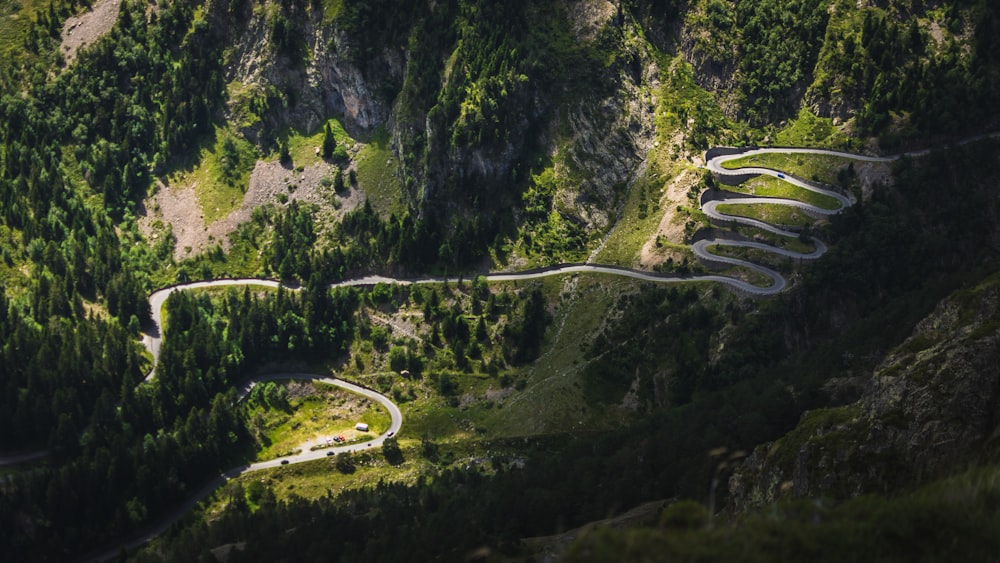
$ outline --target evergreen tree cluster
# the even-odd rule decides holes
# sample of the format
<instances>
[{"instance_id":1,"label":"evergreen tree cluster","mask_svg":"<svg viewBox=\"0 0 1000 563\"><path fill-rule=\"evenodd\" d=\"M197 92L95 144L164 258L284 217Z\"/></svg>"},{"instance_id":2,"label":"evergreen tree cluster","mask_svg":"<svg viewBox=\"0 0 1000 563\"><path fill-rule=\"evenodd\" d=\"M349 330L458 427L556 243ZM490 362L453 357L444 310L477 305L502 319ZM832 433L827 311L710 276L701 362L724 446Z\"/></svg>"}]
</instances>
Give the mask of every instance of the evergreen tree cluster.
<instances>
[{"instance_id":1,"label":"evergreen tree cluster","mask_svg":"<svg viewBox=\"0 0 1000 563\"><path fill-rule=\"evenodd\" d=\"M738 60L741 73L740 88L745 99L751 121L763 122L773 115L784 115L795 111L799 101L795 89L810 81L828 19L828 2L824 0L768 0L741 0L736 3L734 26L740 31L743 49Z\"/></svg>"},{"instance_id":2,"label":"evergreen tree cluster","mask_svg":"<svg viewBox=\"0 0 1000 563\"><path fill-rule=\"evenodd\" d=\"M861 26L829 28L819 67L823 72L823 79L812 87L818 96L830 97L834 91L847 100L861 100L858 122L865 134L882 134L887 130L894 114L910 114L908 132L926 134L959 133L993 117L1000 83L996 70L1000 60L1000 10L995 2L974 2L965 19L959 9L950 5L944 7L944 23L941 43L918 24L917 14L903 20L877 10L865 10Z\"/></svg>"},{"instance_id":3,"label":"evergreen tree cluster","mask_svg":"<svg viewBox=\"0 0 1000 563\"><path fill-rule=\"evenodd\" d=\"M0 380L3 386L0 398L0 424L7 430L0 435L0 449L11 450L49 446L62 458L75 451L81 429L92 419L98 399L105 395L116 396L122 387L134 386L141 377L140 369L144 363L136 346L120 324L94 318L79 312L45 311L48 315L36 317L31 310L25 311L7 299L4 291L0 292ZM46 294L35 294L39 302L50 299ZM83 309L77 296L75 308ZM44 305L35 305L34 310L45 309Z\"/></svg>"},{"instance_id":4,"label":"evergreen tree cluster","mask_svg":"<svg viewBox=\"0 0 1000 563\"><path fill-rule=\"evenodd\" d=\"M104 197L106 207L118 218L144 195L152 180L150 170L160 169L173 157L186 153L197 140L210 131L207 127L225 97L221 60L222 36L220 30L202 18L194 21L196 3L180 0L169 4L147 17L144 2L124 2L119 19L112 31L79 57L73 68L42 88L37 97L45 111L56 112L56 130L61 132L59 140L72 148L88 184Z\"/></svg>"},{"instance_id":5,"label":"evergreen tree cluster","mask_svg":"<svg viewBox=\"0 0 1000 563\"><path fill-rule=\"evenodd\" d=\"M164 339L154 381L138 386L137 359L107 342L103 349L77 351L82 357L48 354L52 367L29 363L39 378L62 367L67 377L91 378L95 382L83 390L102 388L89 411L83 409L74 386L53 375L45 383L64 385L51 391L51 400L38 388L31 404L11 411L16 415L37 406L39 415L50 414L60 423L51 440L60 464L13 475L0 496L0 511L7 534L0 537L5 554L22 559L62 559L107 544L130 534L173 507L217 473L234 465L252 448L234 386L268 360L315 358L346 350L353 333L352 318L358 300L352 290L330 292L325 289L290 292L282 290L264 299L246 290L241 293L231 289L220 300L180 292L167 300ZM66 340L70 351L107 325L95 323L82 324L79 334L52 334L60 328L58 321L45 335L47 348ZM18 514L27 515L34 528L30 534L20 527ZM110 374L131 376L108 383L96 378L110 378ZM35 403L44 397L56 411Z\"/></svg>"},{"instance_id":6,"label":"evergreen tree cluster","mask_svg":"<svg viewBox=\"0 0 1000 563\"><path fill-rule=\"evenodd\" d=\"M906 134L957 133L980 126L983 119L993 118L998 83L1000 10L995 2L980 0L939 3L911 2L887 2L858 8L832 0L740 1L705 0L694 4L702 17L689 19L696 55L736 69L742 112L752 123L763 124L796 114L801 102L845 118L856 111L862 135L884 135L896 117L910 116Z\"/></svg>"}]
</instances>

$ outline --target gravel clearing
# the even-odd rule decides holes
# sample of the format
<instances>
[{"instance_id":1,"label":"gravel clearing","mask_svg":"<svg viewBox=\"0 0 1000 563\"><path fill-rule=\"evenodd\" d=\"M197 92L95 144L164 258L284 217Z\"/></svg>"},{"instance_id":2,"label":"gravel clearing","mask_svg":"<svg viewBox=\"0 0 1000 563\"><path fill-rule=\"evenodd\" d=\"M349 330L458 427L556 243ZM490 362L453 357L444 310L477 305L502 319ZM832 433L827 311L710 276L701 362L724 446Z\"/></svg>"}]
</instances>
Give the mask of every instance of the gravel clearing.
<instances>
[{"instance_id":1,"label":"gravel clearing","mask_svg":"<svg viewBox=\"0 0 1000 563\"><path fill-rule=\"evenodd\" d=\"M156 190L145 204L146 214L140 218L140 228L148 239L155 231L154 225L157 221L171 225L177 241L174 251L174 260L180 260L197 255L219 243L225 251L230 247L229 234L235 231L240 224L250 220L254 208L270 204L281 205L281 193L289 202L294 201L319 205L321 217L331 216L335 219L364 203L365 195L361 189L349 188L338 194L332 188L321 185L324 178L333 176L337 166L323 162L297 170L273 161L258 161L251 175L246 193L240 206L224 218L206 226L194 185L172 186L159 181ZM325 222L317 220L317 227ZM336 209L333 200L339 201Z\"/></svg>"},{"instance_id":2,"label":"gravel clearing","mask_svg":"<svg viewBox=\"0 0 1000 563\"><path fill-rule=\"evenodd\" d=\"M121 5L121 0L97 0L91 10L81 15L68 18L62 28L60 51L65 58L67 66L73 62L79 49L95 42L102 36L111 30L117 19Z\"/></svg>"},{"instance_id":3,"label":"gravel clearing","mask_svg":"<svg viewBox=\"0 0 1000 563\"><path fill-rule=\"evenodd\" d=\"M671 249L656 247L657 236L662 236L667 243L684 244L684 221L677 218L676 206L686 203L688 190L699 181L699 175L685 170L667 184L665 195L661 201L661 206L665 211L657 229L641 248L639 269L651 270L666 261L668 257L676 257L677 252Z\"/></svg>"}]
</instances>

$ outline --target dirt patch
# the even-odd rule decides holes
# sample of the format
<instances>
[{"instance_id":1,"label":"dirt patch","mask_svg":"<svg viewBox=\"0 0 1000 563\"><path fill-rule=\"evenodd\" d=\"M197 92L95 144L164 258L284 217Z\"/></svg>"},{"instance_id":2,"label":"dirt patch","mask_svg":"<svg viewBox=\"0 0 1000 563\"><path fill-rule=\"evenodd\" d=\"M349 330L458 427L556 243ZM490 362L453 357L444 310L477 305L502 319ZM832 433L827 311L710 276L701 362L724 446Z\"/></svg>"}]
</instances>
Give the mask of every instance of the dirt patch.
<instances>
[{"instance_id":1,"label":"dirt patch","mask_svg":"<svg viewBox=\"0 0 1000 563\"><path fill-rule=\"evenodd\" d=\"M467 392L460 397L459 402L459 406L463 409L467 408L476 403L476 398L475 394L471 392Z\"/></svg>"},{"instance_id":2,"label":"dirt patch","mask_svg":"<svg viewBox=\"0 0 1000 563\"><path fill-rule=\"evenodd\" d=\"M159 181L156 190L146 204L146 214L140 218L140 227L147 238L154 234L157 220L170 225L177 242L174 251L174 260L181 260L201 253L217 244L227 251L230 246L229 235L241 224L250 220L254 208L269 204L280 204L295 201L320 205L322 219L328 218L336 219L364 203L365 195L360 189L348 188L338 194L332 187L323 185L335 174L336 166L322 161L300 170L288 168L277 162L258 161L251 175L248 187L240 207L224 218L207 225L196 195L196 185L172 186Z\"/></svg>"},{"instance_id":3,"label":"dirt patch","mask_svg":"<svg viewBox=\"0 0 1000 563\"><path fill-rule=\"evenodd\" d=\"M642 382L641 377L637 376L633 380L620 405L622 409L634 411L638 411L640 405L639 394L640 386Z\"/></svg>"},{"instance_id":4,"label":"dirt patch","mask_svg":"<svg viewBox=\"0 0 1000 563\"><path fill-rule=\"evenodd\" d=\"M246 542L235 543L227 544L214 548L210 550L216 560L225 563L228 561L230 555L234 549L237 551L242 552L245 550Z\"/></svg>"},{"instance_id":5,"label":"dirt patch","mask_svg":"<svg viewBox=\"0 0 1000 563\"><path fill-rule=\"evenodd\" d=\"M208 234L201 237L197 234L205 230L204 218L200 210L193 185L174 189L159 181L151 198L145 203L146 214L139 217L139 226L146 239L155 239L158 235L153 226L157 222L169 224L177 241L174 251L175 261L184 258L186 254L180 250L188 247L204 249L204 242L200 243L194 242L202 238L207 242Z\"/></svg>"},{"instance_id":6,"label":"dirt patch","mask_svg":"<svg viewBox=\"0 0 1000 563\"><path fill-rule=\"evenodd\" d=\"M288 396L289 400L303 399L306 397L317 394L316 388L311 381L306 381L290 380L285 386L288 392Z\"/></svg>"},{"instance_id":7,"label":"dirt patch","mask_svg":"<svg viewBox=\"0 0 1000 563\"><path fill-rule=\"evenodd\" d=\"M670 181L661 200L661 209L665 210L664 214L657 229L642 247L640 254L640 268L649 269L661 264L671 257L678 259L681 255L668 246L657 246L658 237L664 242L679 244L684 244L684 220L678 216L676 209L678 205L686 204L688 190L699 181L699 175L685 169L681 174Z\"/></svg>"},{"instance_id":8,"label":"dirt patch","mask_svg":"<svg viewBox=\"0 0 1000 563\"><path fill-rule=\"evenodd\" d=\"M62 29L60 51L65 58L67 65L72 63L79 49L87 45L91 45L111 30L117 19L121 5L121 0L97 0L90 11L67 19Z\"/></svg>"},{"instance_id":9,"label":"dirt patch","mask_svg":"<svg viewBox=\"0 0 1000 563\"><path fill-rule=\"evenodd\" d=\"M514 392L514 388L512 387L497 389L490 387L485 393L485 399L488 401L501 401L509 396Z\"/></svg>"},{"instance_id":10,"label":"dirt patch","mask_svg":"<svg viewBox=\"0 0 1000 563\"><path fill-rule=\"evenodd\" d=\"M939 22L933 20L928 27L928 31L930 36L934 39L937 47L939 47L944 44L944 35L943 30Z\"/></svg>"}]
</instances>

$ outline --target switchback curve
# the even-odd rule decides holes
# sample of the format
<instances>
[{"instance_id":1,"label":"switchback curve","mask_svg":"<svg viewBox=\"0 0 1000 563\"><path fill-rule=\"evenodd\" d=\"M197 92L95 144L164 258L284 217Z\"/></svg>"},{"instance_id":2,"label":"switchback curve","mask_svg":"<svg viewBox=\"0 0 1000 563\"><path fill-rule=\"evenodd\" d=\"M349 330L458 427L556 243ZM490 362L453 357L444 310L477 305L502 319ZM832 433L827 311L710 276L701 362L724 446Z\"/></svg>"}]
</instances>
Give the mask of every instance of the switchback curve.
<instances>
[{"instance_id":1,"label":"switchback curve","mask_svg":"<svg viewBox=\"0 0 1000 563\"><path fill-rule=\"evenodd\" d=\"M742 167L731 169L722 166L727 162L759 154L804 154L836 156L863 162L890 162L902 156L876 157L823 149L788 148L767 148L763 149L751 149L716 156L707 160L706 167L712 174L721 179L740 179L762 175L770 176L798 187L833 199L839 205L835 208L825 208L794 199L770 197L731 197L703 202L702 210L711 220L753 227L785 238L798 238L800 233L761 220L725 213L719 210L720 205L777 205L796 208L814 217L824 217L837 214L855 203L854 195L834 190L817 183L809 182L779 170L765 167ZM746 260L716 255L708 252L709 247L734 247L751 248L794 259L805 260L819 259L828 248L820 239L811 238L814 248L811 252L799 252L761 243L722 238L712 238L699 241L692 246L699 259L748 268L772 278L772 293L783 291L787 286L787 281L779 272Z\"/></svg>"}]
</instances>

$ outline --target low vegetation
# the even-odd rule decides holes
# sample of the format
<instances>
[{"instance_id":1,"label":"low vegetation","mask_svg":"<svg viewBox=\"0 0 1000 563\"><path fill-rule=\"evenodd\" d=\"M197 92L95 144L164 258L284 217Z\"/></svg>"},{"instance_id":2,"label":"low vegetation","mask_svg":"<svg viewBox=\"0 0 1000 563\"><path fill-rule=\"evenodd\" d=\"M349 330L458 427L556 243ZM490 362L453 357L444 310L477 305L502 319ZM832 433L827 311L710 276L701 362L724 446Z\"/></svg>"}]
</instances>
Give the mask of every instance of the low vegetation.
<instances>
[{"instance_id":1,"label":"low vegetation","mask_svg":"<svg viewBox=\"0 0 1000 563\"><path fill-rule=\"evenodd\" d=\"M803 179L834 186L843 184L844 179L856 173L855 169L860 163L851 158L827 155L818 155L765 153L745 157L728 161L723 164L724 168L734 169L742 167L763 167L784 172Z\"/></svg>"},{"instance_id":2,"label":"low vegetation","mask_svg":"<svg viewBox=\"0 0 1000 563\"><path fill-rule=\"evenodd\" d=\"M628 187L620 216L607 235L607 241L595 258L597 263L615 264L630 267L638 263L639 253L644 243L654 235L664 215L664 204L666 199L665 192L666 184L680 172L680 167L663 171L654 156L653 163L643 176L635 178Z\"/></svg>"},{"instance_id":3,"label":"low vegetation","mask_svg":"<svg viewBox=\"0 0 1000 563\"><path fill-rule=\"evenodd\" d=\"M779 204L761 203L763 204L719 204L716 209L723 214L760 220L773 225L802 227L813 224L814 219L803 211L790 206Z\"/></svg>"},{"instance_id":4,"label":"low vegetation","mask_svg":"<svg viewBox=\"0 0 1000 563\"><path fill-rule=\"evenodd\" d=\"M389 146L388 134L383 130L377 132L369 141L359 153L356 159L358 184L365 192L369 202L381 214L385 216L391 213L400 213L404 208L404 203L402 199L402 188L397 175L397 168L394 164L394 156Z\"/></svg>"},{"instance_id":5,"label":"low vegetation","mask_svg":"<svg viewBox=\"0 0 1000 563\"><path fill-rule=\"evenodd\" d=\"M809 108L803 107L795 118L789 120L786 126L774 133L770 144L777 146L784 146L833 149L857 152L860 148L856 140L849 136L845 127L836 125L832 118L817 117Z\"/></svg>"},{"instance_id":6,"label":"low vegetation","mask_svg":"<svg viewBox=\"0 0 1000 563\"><path fill-rule=\"evenodd\" d=\"M229 130L217 128L214 133L214 139L207 140L197 155L197 161L189 167L181 167L166 176L166 183L169 189L194 188L204 221L206 225L225 217L240 206L249 181L250 175L258 156L255 148L242 137Z\"/></svg>"},{"instance_id":7,"label":"low vegetation","mask_svg":"<svg viewBox=\"0 0 1000 563\"><path fill-rule=\"evenodd\" d=\"M762 175L743 183L736 187L727 187L726 190L763 197L770 197L790 199L808 203L824 209L839 210L842 206L838 200L830 196L805 189L771 176ZM764 166L758 163L752 166ZM777 171L785 168L776 167Z\"/></svg>"}]
</instances>

